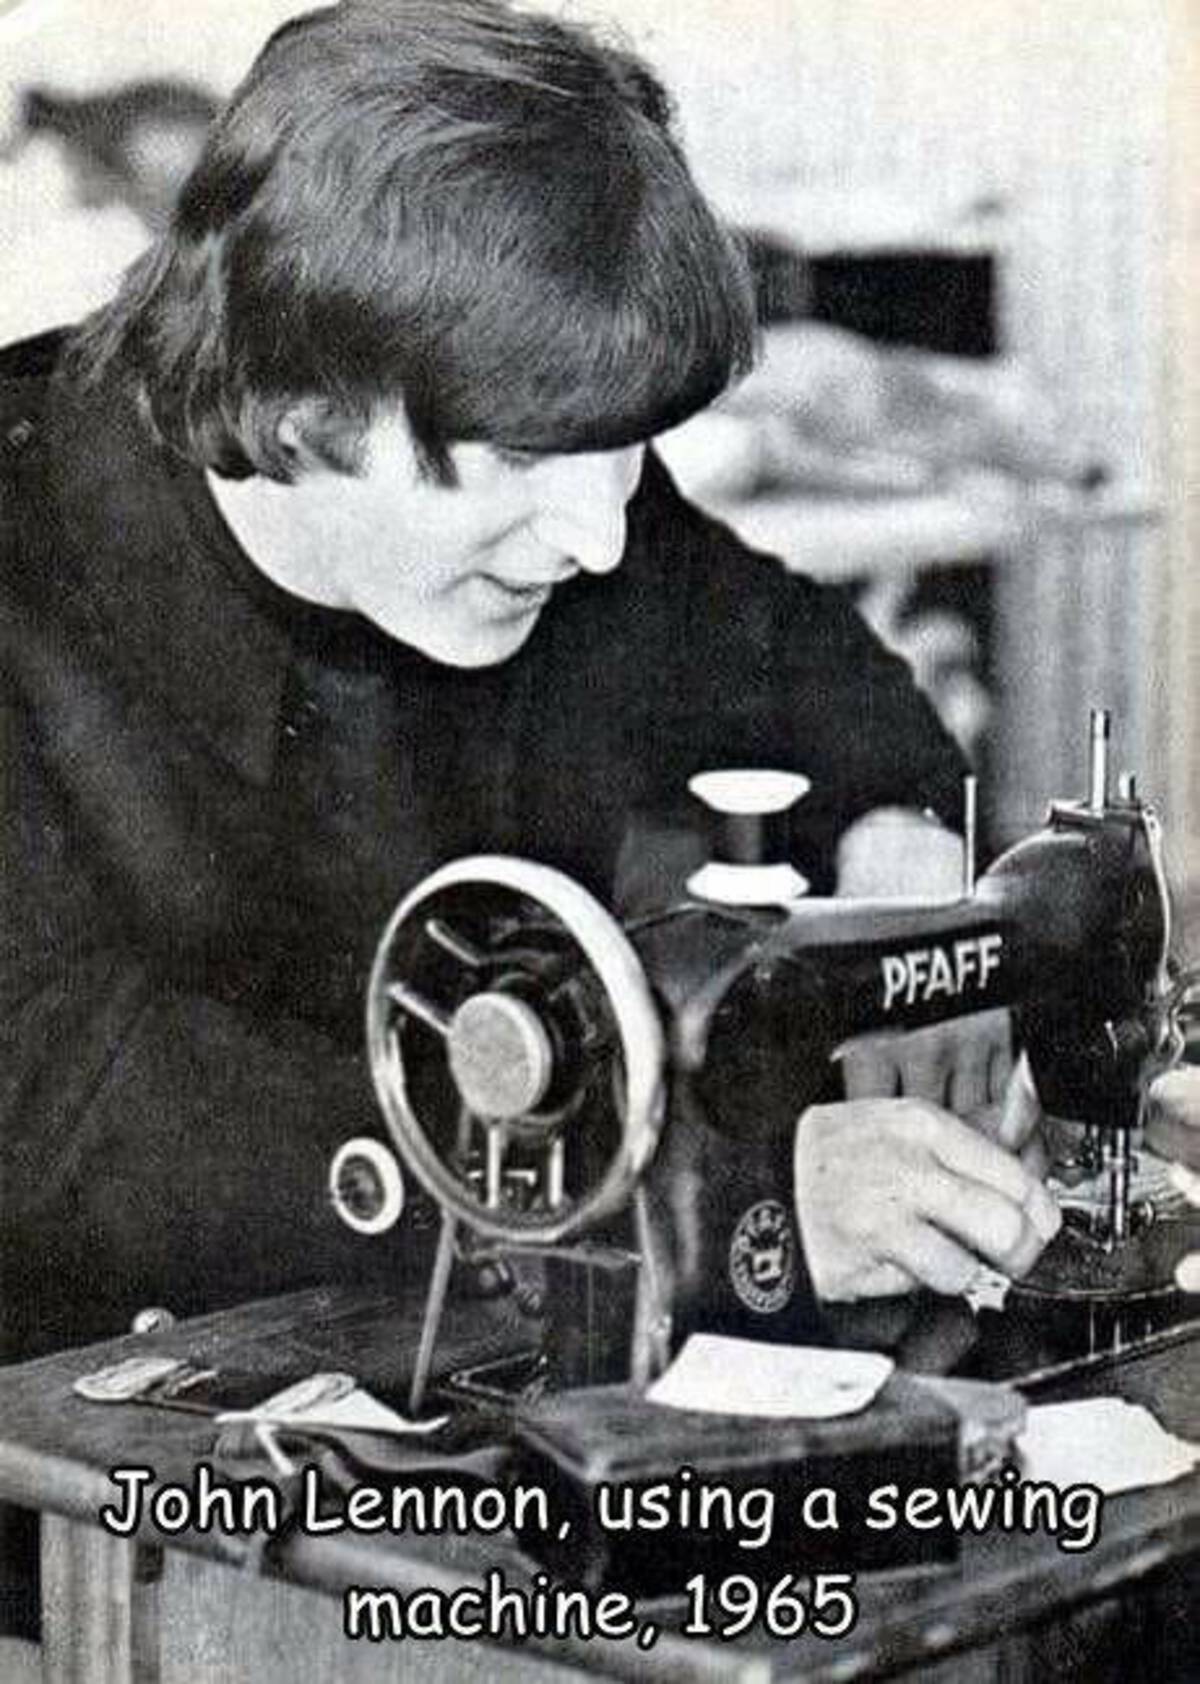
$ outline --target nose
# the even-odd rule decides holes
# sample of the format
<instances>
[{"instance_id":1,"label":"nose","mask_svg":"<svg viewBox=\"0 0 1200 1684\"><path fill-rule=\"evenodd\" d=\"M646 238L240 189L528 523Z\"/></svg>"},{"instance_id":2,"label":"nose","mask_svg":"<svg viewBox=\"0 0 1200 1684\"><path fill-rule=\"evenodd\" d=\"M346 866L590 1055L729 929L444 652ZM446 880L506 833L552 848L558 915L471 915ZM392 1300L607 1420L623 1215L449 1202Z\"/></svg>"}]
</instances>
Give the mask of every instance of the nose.
<instances>
[{"instance_id":1,"label":"nose","mask_svg":"<svg viewBox=\"0 0 1200 1684\"><path fill-rule=\"evenodd\" d=\"M600 575L612 571L621 561L626 541L626 507L640 479L645 446L639 445L620 450L554 457L545 461L539 512L533 524L538 538L550 547L570 556L583 570Z\"/></svg>"}]
</instances>

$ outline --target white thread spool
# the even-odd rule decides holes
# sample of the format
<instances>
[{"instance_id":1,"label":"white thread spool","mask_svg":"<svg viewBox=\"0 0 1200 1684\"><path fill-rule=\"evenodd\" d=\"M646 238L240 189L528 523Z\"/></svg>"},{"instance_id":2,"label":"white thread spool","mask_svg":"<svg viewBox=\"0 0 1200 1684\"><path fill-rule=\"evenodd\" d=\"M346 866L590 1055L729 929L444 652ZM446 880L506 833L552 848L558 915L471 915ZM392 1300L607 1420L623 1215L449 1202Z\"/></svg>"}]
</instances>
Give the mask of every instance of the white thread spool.
<instances>
[{"instance_id":1,"label":"white thread spool","mask_svg":"<svg viewBox=\"0 0 1200 1684\"><path fill-rule=\"evenodd\" d=\"M743 906L786 905L807 892L808 882L784 855L787 841L786 815L807 792L811 781L801 774L775 769L744 768L706 771L690 778L688 789L714 816L714 857L688 879L687 888L692 896L719 904Z\"/></svg>"}]
</instances>

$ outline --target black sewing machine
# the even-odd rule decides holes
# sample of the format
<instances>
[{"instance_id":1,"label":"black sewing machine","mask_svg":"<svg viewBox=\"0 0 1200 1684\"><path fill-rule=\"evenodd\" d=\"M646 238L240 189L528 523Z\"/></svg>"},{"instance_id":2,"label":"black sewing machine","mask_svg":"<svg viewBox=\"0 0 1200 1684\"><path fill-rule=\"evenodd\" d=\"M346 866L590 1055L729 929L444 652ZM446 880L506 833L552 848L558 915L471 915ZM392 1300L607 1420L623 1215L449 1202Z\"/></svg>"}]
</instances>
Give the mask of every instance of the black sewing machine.
<instances>
[{"instance_id":1,"label":"black sewing machine","mask_svg":"<svg viewBox=\"0 0 1200 1684\"><path fill-rule=\"evenodd\" d=\"M556 1385L655 1376L692 1330L720 1331L771 1341L804 1341L814 1314L791 1212L791 1152L795 1117L826 1090L832 1053L853 1034L914 1027L994 1006L1011 1006L1046 1112L1076 1123L1073 1172L1094 1188L1090 1200L1068 1201L1064 1228L1020 1290L1027 1300L1107 1306L1171 1293L1172 1239L1130 1192L1146 1082L1180 1055L1179 1013L1187 983L1172 976L1170 910L1158 821L1127 776L1109 793L1107 714L1093 714L1087 799L1052 804L1045 827L1010 849L958 897L937 903L789 898L772 905L729 905L693 896L622 926L578 885L551 869L511 857L469 857L437 871L402 902L382 938L369 987L367 1037L377 1094L399 1159L436 1199L444 1215L411 1402L420 1408L454 1260L504 1270L506 1258L535 1255L553 1279L545 1298L544 1364ZM388 1147L359 1139L344 1146L332 1168L332 1196L347 1221L368 1233L386 1226L400 1210L402 1178ZM755 868L743 814L723 866ZM974 852L973 799L967 802L968 861Z\"/></svg>"}]
</instances>

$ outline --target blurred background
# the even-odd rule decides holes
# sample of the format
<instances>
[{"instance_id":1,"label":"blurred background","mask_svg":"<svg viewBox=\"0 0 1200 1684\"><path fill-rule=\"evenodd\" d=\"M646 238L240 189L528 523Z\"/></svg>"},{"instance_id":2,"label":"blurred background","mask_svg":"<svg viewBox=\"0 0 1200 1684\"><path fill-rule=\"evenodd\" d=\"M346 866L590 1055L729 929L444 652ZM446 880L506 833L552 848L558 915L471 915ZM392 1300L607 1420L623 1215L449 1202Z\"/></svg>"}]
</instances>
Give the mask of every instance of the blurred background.
<instances>
[{"instance_id":1,"label":"blurred background","mask_svg":"<svg viewBox=\"0 0 1200 1684\"><path fill-rule=\"evenodd\" d=\"M688 492L789 565L839 581L908 660L982 773L988 834L999 845L1040 822L1047 798L1083 790L1088 706L1114 710L1116 767L1132 766L1167 816L1174 878L1193 905L1200 890L1200 590L1196 562L1200 418L1196 92L1200 89L1200 0L743 0L570 0L554 9L622 31L658 68L676 96L683 133L700 180L750 243L764 332L763 363L746 384L663 443ZM163 217L211 114L276 22L306 7L269 0L0 0L0 341L73 319L102 299Z\"/></svg>"}]
</instances>

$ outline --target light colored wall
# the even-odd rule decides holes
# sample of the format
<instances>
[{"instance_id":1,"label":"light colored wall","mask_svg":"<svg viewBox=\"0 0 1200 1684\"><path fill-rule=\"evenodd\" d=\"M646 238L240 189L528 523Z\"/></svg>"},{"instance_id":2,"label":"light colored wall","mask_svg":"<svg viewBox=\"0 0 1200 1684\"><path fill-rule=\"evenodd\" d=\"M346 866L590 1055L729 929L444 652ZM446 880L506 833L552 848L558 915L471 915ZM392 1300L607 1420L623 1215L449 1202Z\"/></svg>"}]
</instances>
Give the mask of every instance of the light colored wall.
<instances>
[{"instance_id":1,"label":"light colored wall","mask_svg":"<svg viewBox=\"0 0 1200 1684\"><path fill-rule=\"evenodd\" d=\"M7 89L29 80L47 80L72 91L91 91L118 78L172 73L189 75L227 92L245 69L269 32L286 17L311 8L291 0L145 0L8 0L7 8L0 2L0 88Z\"/></svg>"},{"instance_id":2,"label":"light colored wall","mask_svg":"<svg viewBox=\"0 0 1200 1684\"><path fill-rule=\"evenodd\" d=\"M1134 767L1168 814L1179 877L1200 873L1200 601L1197 582L1197 324L1197 188L1200 4L1193 0L721 0L663 9L651 0L616 0L610 5L680 93L691 149L713 194L736 211L769 189L775 209L793 196L796 240L805 243L807 215L823 240L828 201L842 198L851 235L874 220L881 237L926 228L953 241L967 228L1002 252L1004 347L1021 355L1058 400L1066 426L1138 496L1148 493L1158 521L1066 535L1043 532L1001 560L999 578L1003 721L995 807L1011 833L1038 822L1046 798L1078 789L1084 774L1086 707L1106 704L1116 712L1115 760Z\"/></svg>"},{"instance_id":3,"label":"light colored wall","mask_svg":"<svg viewBox=\"0 0 1200 1684\"><path fill-rule=\"evenodd\" d=\"M1155 596L1151 626L1149 729L1161 745L1170 815L1175 824L1176 879L1184 883L1192 959L1200 945L1200 188L1197 165L1200 155L1200 0L1172 0L1171 110L1168 237L1164 246L1167 336L1162 375L1168 520L1160 586Z\"/></svg>"}]
</instances>

